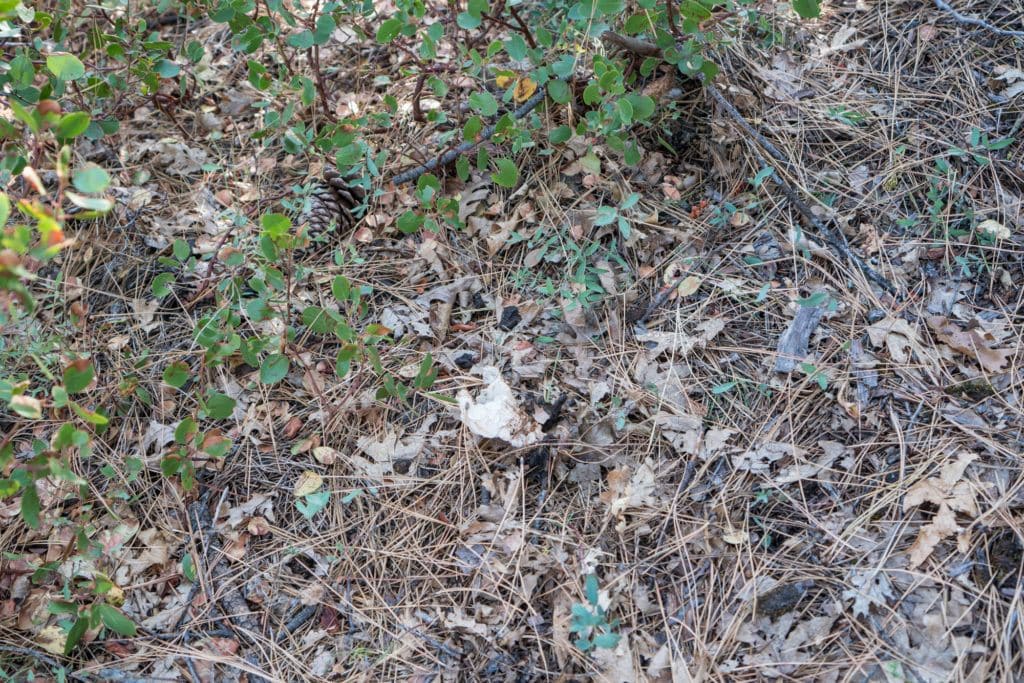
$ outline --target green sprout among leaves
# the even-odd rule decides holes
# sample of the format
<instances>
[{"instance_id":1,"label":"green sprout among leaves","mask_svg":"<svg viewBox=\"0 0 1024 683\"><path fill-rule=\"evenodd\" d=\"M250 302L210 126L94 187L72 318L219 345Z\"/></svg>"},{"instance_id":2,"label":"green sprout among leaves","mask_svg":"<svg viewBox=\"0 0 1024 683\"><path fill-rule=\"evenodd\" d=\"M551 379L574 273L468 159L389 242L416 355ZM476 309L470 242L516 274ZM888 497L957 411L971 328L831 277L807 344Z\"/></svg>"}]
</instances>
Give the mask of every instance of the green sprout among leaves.
<instances>
[{"instance_id":1,"label":"green sprout among leaves","mask_svg":"<svg viewBox=\"0 0 1024 683\"><path fill-rule=\"evenodd\" d=\"M585 585L585 592L589 607L581 603L574 604L571 609L570 632L579 635L573 643L583 652L587 652L595 648L614 649L621 638L620 634L614 632L620 622L617 618L609 623L607 611L599 604L598 581L596 574L591 573L586 576Z\"/></svg>"}]
</instances>

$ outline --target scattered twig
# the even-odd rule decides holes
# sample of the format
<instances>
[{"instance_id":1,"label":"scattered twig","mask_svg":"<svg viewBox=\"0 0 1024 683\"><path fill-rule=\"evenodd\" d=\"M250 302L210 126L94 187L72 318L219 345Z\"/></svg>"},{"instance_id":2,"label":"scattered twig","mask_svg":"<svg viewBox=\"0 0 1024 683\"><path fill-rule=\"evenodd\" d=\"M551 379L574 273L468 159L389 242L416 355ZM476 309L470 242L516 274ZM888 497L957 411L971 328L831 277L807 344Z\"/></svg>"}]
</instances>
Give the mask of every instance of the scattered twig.
<instances>
[{"instance_id":1,"label":"scattered twig","mask_svg":"<svg viewBox=\"0 0 1024 683\"><path fill-rule=\"evenodd\" d=\"M789 184L783 180L774 169L770 177L796 209L819 233L824 242L831 248L862 271L866 277L892 295L897 295L898 291L896 287L853 252L843 238L817 217ZM751 126L730 101L715 87L713 83L701 74L701 81L709 93L725 110L739 127L759 145L777 163L791 170L794 166L773 144ZM623 36L607 30L601 36L602 41L644 56L660 56L663 52L655 45L643 40ZM762 157L762 165L768 165ZM761 153L755 150L760 158Z\"/></svg>"},{"instance_id":2,"label":"scattered twig","mask_svg":"<svg viewBox=\"0 0 1024 683\"><path fill-rule=\"evenodd\" d=\"M391 180L396 186L416 181L419 177L440 167L447 165L491 138L495 134L496 124L492 124L484 128L477 140L464 142L436 158L432 159L421 165L395 176ZM539 88L534 95L513 112L513 118L517 120L522 118L540 104L545 96L544 88Z\"/></svg>"},{"instance_id":3,"label":"scattered twig","mask_svg":"<svg viewBox=\"0 0 1024 683\"><path fill-rule=\"evenodd\" d=\"M293 633L304 624L312 618L319 608L320 604L312 604L304 607L295 614L285 625L281 632L278 633L276 640L279 644L289 635Z\"/></svg>"},{"instance_id":4,"label":"scattered twig","mask_svg":"<svg viewBox=\"0 0 1024 683\"><path fill-rule=\"evenodd\" d=\"M412 96L412 112L414 121L418 123L423 123L426 119L423 113L421 103L421 98L423 89L426 79L426 73L421 71L418 76Z\"/></svg>"},{"instance_id":5,"label":"scattered twig","mask_svg":"<svg viewBox=\"0 0 1024 683\"><path fill-rule=\"evenodd\" d=\"M530 48L536 49L538 46L527 23L520 16L516 7L513 6L508 8L513 17L520 27L520 31Z\"/></svg>"},{"instance_id":6,"label":"scattered twig","mask_svg":"<svg viewBox=\"0 0 1024 683\"><path fill-rule=\"evenodd\" d=\"M331 123L335 123L336 119L330 106L323 74L320 62L319 46L313 46L310 51L311 59L315 74L315 85L323 112L325 118Z\"/></svg>"},{"instance_id":7,"label":"scattered twig","mask_svg":"<svg viewBox=\"0 0 1024 683\"><path fill-rule=\"evenodd\" d=\"M1024 31L1003 29L981 19L965 15L957 11L945 0L935 0L936 6L941 10L949 14L956 23L978 27L995 34L1006 37L1024 38Z\"/></svg>"},{"instance_id":8,"label":"scattered twig","mask_svg":"<svg viewBox=\"0 0 1024 683\"><path fill-rule=\"evenodd\" d=\"M896 297L898 289L883 276L866 263L851 249L842 236L834 231L815 215L807 204L801 199L793 188L773 169L770 177L797 210L817 231L822 240L831 248L863 272L866 277L887 292ZM774 162L788 168L792 168L791 162L769 141L751 126L730 101L706 78L701 79L710 94L726 111L738 126L763 148ZM761 153L755 149L756 156L761 157ZM762 165L769 165L761 158Z\"/></svg>"}]
</instances>

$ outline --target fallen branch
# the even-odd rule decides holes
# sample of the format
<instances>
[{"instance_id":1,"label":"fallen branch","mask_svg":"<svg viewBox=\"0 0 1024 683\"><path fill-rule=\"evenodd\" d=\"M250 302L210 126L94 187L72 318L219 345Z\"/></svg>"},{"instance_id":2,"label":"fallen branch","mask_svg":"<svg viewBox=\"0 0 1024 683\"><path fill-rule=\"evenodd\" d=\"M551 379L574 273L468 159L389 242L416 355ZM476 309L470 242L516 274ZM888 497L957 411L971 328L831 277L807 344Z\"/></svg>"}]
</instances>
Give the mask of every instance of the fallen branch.
<instances>
[{"instance_id":1,"label":"fallen branch","mask_svg":"<svg viewBox=\"0 0 1024 683\"><path fill-rule=\"evenodd\" d=\"M935 4L940 10L945 12L950 15L955 22L964 25L975 26L1000 36L1019 38L1024 38L1024 31L1018 31L999 28L981 19L964 15L956 10L944 0L935 0Z\"/></svg>"},{"instance_id":2,"label":"fallen branch","mask_svg":"<svg viewBox=\"0 0 1024 683\"><path fill-rule=\"evenodd\" d=\"M895 297L898 292L896 287L854 253L840 233L836 232L817 217L791 186L773 169L770 178L805 219L815 228L826 245L860 269L867 278ZM772 160L791 170L792 164L776 147L750 125L729 100L707 79L702 79L707 90L712 96L726 111L738 126L763 148ZM764 167L768 165L759 151L754 150Z\"/></svg>"},{"instance_id":3,"label":"fallen branch","mask_svg":"<svg viewBox=\"0 0 1024 683\"><path fill-rule=\"evenodd\" d=\"M491 138L496 130L496 124L491 124L484 128L479 137L474 141L468 141L463 143L434 159L430 160L419 166L394 176L391 180L396 186L416 181L420 177L425 174L450 163L474 149ZM519 120L535 108L544 100L545 92L544 88L539 88L537 92L512 113L514 119Z\"/></svg>"}]
</instances>

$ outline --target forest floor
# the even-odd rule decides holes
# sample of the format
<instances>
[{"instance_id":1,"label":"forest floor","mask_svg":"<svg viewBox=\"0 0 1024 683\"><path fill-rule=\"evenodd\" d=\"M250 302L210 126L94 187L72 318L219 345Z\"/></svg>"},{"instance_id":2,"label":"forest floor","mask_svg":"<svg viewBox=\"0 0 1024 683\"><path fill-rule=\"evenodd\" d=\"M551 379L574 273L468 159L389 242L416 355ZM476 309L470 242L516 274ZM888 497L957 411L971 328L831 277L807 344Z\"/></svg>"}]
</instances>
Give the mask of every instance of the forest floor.
<instances>
[{"instance_id":1,"label":"forest floor","mask_svg":"<svg viewBox=\"0 0 1024 683\"><path fill-rule=\"evenodd\" d=\"M166 109L145 103L124 117L117 135L75 150L109 171L121 198L112 218L69 225L77 245L61 254L59 287L85 304L75 352L95 358L101 391L124 398L124 380L147 389L150 402L131 398L77 469L105 504L83 510L56 485L41 490L42 524L34 531L21 523L17 498L0 504L0 638L5 674L44 680L62 668L79 680L214 681L248 680L971 681L1013 680L1024 670L1024 496L1021 454L1024 309L1024 66L1020 40L959 22L927 2L831 4L817 21L799 22L783 7L769 16L775 40L757 32L719 49L717 89L790 163L766 160L764 148L702 87L660 71L648 86L663 93L637 168L594 140L575 138L552 154L521 153L519 186L505 190L483 173L463 182L444 172L444 193L460 196L465 229L402 234L394 221L416 201L411 188L377 184L366 215L313 247L282 259L288 316L334 302L336 275L363 289L364 320L389 328L380 358L404 383L414 382L428 352L438 374L426 391L380 398L373 373L334 374L338 345L298 323L284 380L272 382L239 357L207 365L197 340L211 310L193 297L198 286L235 274L229 251L256 252L259 217L319 173L324 161L261 144L261 98L219 24L164 24L158 29L167 41L199 40L209 55L197 94ZM411 119L416 78L402 72L403 52L370 49L341 31L321 52L327 96L338 117L381 106L384 93L397 98L400 124L367 136L373 147L392 151L384 178L436 150L435 131ZM68 658L46 643L59 619L46 609L70 576L109 576L138 632L129 638L94 628ZM196 413L200 395L233 401L220 429L234 443L225 458L197 459L195 488L160 473L182 420ZM768 164L894 288L890 294L822 241L769 176ZM86 515L104 553L81 556L59 577L39 581L38 567L75 553L69 517ZM157 256L170 256L175 241L184 239L199 265L161 298L154 293ZM55 421L0 421L19 458L51 435ZM11 373L61 316L0 349ZM189 378L179 390L162 380L170 363L183 363ZM238 330L283 326L248 309ZM536 111L547 129L560 124L557 106ZM421 105L455 107L459 90ZM575 642L589 618L592 647ZM977 1L961 11L983 15L993 8Z\"/></svg>"}]
</instances>

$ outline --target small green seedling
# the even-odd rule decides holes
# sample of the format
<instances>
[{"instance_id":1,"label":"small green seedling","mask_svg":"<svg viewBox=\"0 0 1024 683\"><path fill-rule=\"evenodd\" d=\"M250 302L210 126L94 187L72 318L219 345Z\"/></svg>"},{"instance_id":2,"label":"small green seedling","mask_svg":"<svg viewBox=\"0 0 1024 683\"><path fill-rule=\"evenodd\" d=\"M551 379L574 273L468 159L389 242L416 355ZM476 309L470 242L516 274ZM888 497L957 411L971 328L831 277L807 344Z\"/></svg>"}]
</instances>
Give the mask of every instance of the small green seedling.
<instances>
[{"instance_id":1,"label":"small green seedling","mask_svg":"<svg viewBox=\"0 0 1024 683\"><path fill-rule=\"evenodd\" d=\"M582 652L587 652L595 648L614 649L622 636L612 631L617 628L619 623L618 619L609 622L607 612L599 603L597 575L592 573L586 576L585 585L585 592L589 606L579 603L574 604L571 609L572 613L569 631L578 635L574 643Z\"/></svg>"}]
</instances>

